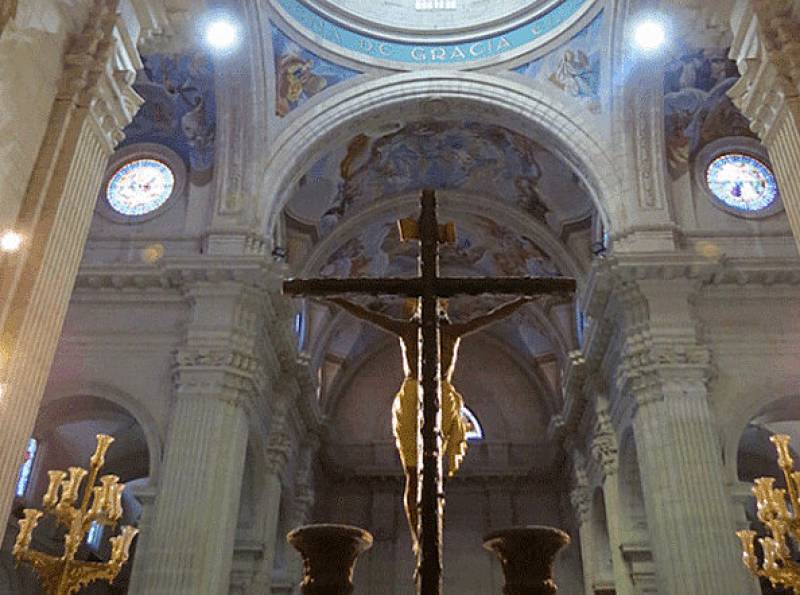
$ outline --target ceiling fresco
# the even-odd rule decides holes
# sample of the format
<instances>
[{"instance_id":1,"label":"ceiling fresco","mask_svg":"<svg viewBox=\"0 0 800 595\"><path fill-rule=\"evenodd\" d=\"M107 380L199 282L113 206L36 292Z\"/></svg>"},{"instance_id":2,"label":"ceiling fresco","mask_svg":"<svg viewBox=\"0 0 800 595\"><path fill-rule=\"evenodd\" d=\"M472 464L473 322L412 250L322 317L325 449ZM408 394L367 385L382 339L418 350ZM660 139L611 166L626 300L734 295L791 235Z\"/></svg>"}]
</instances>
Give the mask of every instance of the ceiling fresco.
<instances>
[{"instance_id":1,"label":"ceiling fresco","mask_svg":"<svg viewBox=\"0 0 800 595\"><path fill-rule=\"evenodd\" d=\"M455 246L443 246L440 255L440 264L444 275L466 274L490 276L552 276L560 274L557 267L532 239L521 235L487 217L471 215L460 216L457 228L457 242ZM318 272L319 276L339 278L416 275L418 246L415 242L401 243L395 222L374 224L361 231L358 237L350 239L332 253Z\"/></svg>"},{"instance_id":2,"label":"ceiling fresco","mask_svg":"<svg viewBox=\"0 0 800 595\"><path fill-rule=\"evenodd\" d=\"M417 193L426 187L457 191L496 200L550 226L558 233L565 222L585 219L591 216L593 207L579 179L563 161L533 140L504 127L464 120L398 123L373 133L366 132L353 137L342 147L318 160L300 180L286 212L305 225L316 227L320 237L325 237L337 226L379 199L386 200Z\"/></svg>"},{"instance_id":3,"label":"ceiling fresco","mask_svg":"<svg viewBox=\"0 0 800 595\"><path fill-rule=\"evenodd\" d=\"M728 97L727 92L737 81L740 76L735 62L729 59L727 49L708 48L686 52L667 66L664 85L664 107L665 131L669 169L674 178L688 171L690 161L705 145L717 139L730 136L743 136L758 138L749 128L749 122Z\"/></svg>"},{"instance_id":4,"label":"ceiling fresco","mask_svg":"<svg viewBox=\"0 0 800 595\"><path fill-rule=\"evenodd\" d=\"M352 13L332 2L326 2L328 9L318 6L310 6L299 0L272 0L273 6L281 16L298 30L329 50L355 60L394 68L409 69L441 65L450 67L473 66L492 60L510 59L548 43L579 21L593 6L592 0L551 0L538 3L534 9L519 11L521 0L507 3L510 9L485 9L481 18L492 18L492 14L500 17L498 22L482 27L479 19L475 28L459 28L448 36L446 28L431 26L426 30L412 30L416 22L436 23L434 13L425 11L424 17L403 18L404 30L399 31L386 24L363 19L358 29L352 26ZM380 11L380 19L392 18L392 13L409 10L392 2L388 8ZM371 2L367 11L374 14L376 2Z\"/></svg>"},{"instance_id":5,"label":"ceiling fresco","mask_svg":"<svg viewBox=\"0 0 800 595\"><path fill-rule=\"evenodd\" d=\"M276 116L283 117L306 103L315 95L336 84L359 75L360 73L321 58L312 52L300 47L273 24L271 30L276 76Z\"/></svg>"},{"instance_id":6,"label":"ceiling fresco","mask_svg":"<svg viewBox=\"0 0 800 595\"><path fill-rule=\"evenodd\" d=\"M213 62L207 54L200 51L187 54L152 54L143 57L144 68L139 74L134 88L146 101L125 131L126 139L121 146L146 142L163 144L182 156L188 165L195 181L203 174L209 174L213 167L216 126L216 107Z\"/></svg>"},{"instance_id":7,"label":"ceiling fresco","mask_svg":"<svg viewBox=\"0 0 800 595\"><path fill-rule=\"evenodd\" d=\"M566 43L544 56L514 69L514 71L530 79L548 84L573 101L579 102L589 111L596 114L601 112L601 62L606 47L601 36L603 29L603 11L595 17L593 21Z\"/></svg>"}]
</instances>

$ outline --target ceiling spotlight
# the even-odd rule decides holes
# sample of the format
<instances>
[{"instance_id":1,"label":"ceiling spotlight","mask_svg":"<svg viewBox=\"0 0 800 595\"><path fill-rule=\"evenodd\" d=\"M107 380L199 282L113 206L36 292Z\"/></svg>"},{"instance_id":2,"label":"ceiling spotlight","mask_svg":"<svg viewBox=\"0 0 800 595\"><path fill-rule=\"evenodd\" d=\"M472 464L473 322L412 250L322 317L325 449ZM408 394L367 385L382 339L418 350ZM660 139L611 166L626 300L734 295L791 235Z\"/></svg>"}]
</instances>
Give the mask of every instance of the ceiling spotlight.
<instances>
[{"instance_id":1,"label":"ceiling spotlight","mask_svg":"<svg viewBox=\"0 0 800 595\"><path fill-rule=\"evenodd\" d=\"M233 48L237 44L239 35L239 28L234 22L227 18L216 18L208 23L205 29L205 39L208 45L214 49L220 51L228 50Z\"/></svg>"},{"instance_id":2,"label":"ceiling spotlight","mask_svg":"<svg viewBox=\"0 0 800 595\"><path fill-rule=\"evenodd\" d=\"M0 250L4 252L15 252L19 250L23 241L23 236L16 232L9 230L0 235Z\"/></svg>"},{"instance_id":3,"label":"ceiling spotlight","mask_svg":"<svg viewBox=\"0 0 800 595\"><path fill-rule=\"evenodd\" d=\"M661 47L666 42L666 31L663 24L655 20L646 20L641 22L635 27L634 34L634 40L636 44L641 50L648 51L653 51Z\"/></svg>"}]
</instances>

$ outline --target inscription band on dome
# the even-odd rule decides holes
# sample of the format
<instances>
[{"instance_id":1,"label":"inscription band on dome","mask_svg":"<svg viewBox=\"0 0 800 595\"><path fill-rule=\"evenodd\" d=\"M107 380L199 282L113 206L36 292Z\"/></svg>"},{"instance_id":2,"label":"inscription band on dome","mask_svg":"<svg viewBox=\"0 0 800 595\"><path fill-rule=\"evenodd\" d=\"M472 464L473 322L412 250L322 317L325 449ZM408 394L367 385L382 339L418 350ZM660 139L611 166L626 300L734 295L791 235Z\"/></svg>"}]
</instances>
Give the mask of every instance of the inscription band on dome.
<instances>
[{"instance_id":1,"label":"inscription band on dome","mask_svg":"<svg viewBox=\"0 0 800 595\"><path fill-rule=\"evenodd\" d=\"M447 65L466 64L506 55L510 57L528 49L537 42L543 42L547 36L563 26L575 21L592 5L592 0L563 0L546 12L506 31L482 38L475 38L461 42L448 42L433 44L413 43L364 34L345 27L314 11L297 0L275 0L275 4L281 9L284 15L321 40L338 47L349 54L354 54L374 60L387 61L409 65Z\"/></svg>"}]
</instances>

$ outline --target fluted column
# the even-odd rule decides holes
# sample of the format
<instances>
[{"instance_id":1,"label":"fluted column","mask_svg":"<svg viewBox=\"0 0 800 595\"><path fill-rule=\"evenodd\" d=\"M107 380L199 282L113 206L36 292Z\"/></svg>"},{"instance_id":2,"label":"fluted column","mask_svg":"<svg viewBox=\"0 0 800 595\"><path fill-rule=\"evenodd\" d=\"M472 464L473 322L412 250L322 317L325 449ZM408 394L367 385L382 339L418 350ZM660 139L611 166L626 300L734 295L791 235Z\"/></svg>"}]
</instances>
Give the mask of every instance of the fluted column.
<instances>
[{"instance_id":1,"label":"fluted column","mask_svg":"<svg viewBox=\"0 0 800 595\"><path fill-rule=\"evenodd\" d=\"M648 322L626 336L623 361L618 378L621 390L635 399L636 407L633 424L645 503L655 560L659 593L725 593L729 595L753 593L742 566L734 533L735 524L724 482L721 449L710 407L707 386L711 371L710 352L697 342L689 301L692 292L689 282L671 280L638 283L647 304Z\"/></svg>"},{"instance_id":2,"label":"fluted column","mask_svg":"<svg viewBox=\"0 0 800 595\"><path fill-rule=\"evenodd\" d=\"M217 280L214 273L212 281L195 283L186 291L193 305L185 343L178 353L175 371L176 400L173 408L153 521L144 559L138 568L134 593L186 595L216 595L228 592L251 413L256 397L268 390L258 349L260 333L265 328L262 299L258 291L239 282Z\"/></svg>"},{"instance_id":3,"label":"fluted column","mask_svg":"<svg viewBox=\"0 0 800 595\"><path fill-rule=\"evenodd\" d=\"M606 510L606 520L612 563L616 595L635 595L635 590L621 548L623 541L623 530L621 522L624 514L620 501L618 477L618 449L616 436L602 396L598 401L595 430L590 445L592 456L597 462L600 467L603 478L603 493Z\"/></svg>"},{"instance_id":4,"label":"fluted column","mask_svg":"<svg viewBox=\"0 0 800 595\"><path fill-rule=\"evenodd\" d=\"M139 533L136 538L135 545L135 552L132 563L131 576L129 587L129 592L135 592L138 579L142 574L142 567L147 555L147 545L150 540L153 518L156 489L148 485L148 486L134 490L134 495L141 507L141 512L137 526Z\"/></svg>"},{"instance_id":5,"label":"fluted column","mask_svg":"<svg viewBox=\"0 0 800 595\"><path fill-rule=\"evenodd\" d=\"M593 595L594 570L593 565L595 557L591 521L591 497L583 457L576 452L573 456L573 487L570 493L570 500L578 529L580 543L584 591L586 595Z\"/></svg>"},{"instance_id":6,"label":"fluted column","mask_svg":"<svg viewBox=\"0 0 800 595\"><path fill-rule=\"evenodd\" d=\"M731 18L734 39L730 54L736 61L742 76L740 80L729 92L734 102L751 121L751 126L768 150L780 188L784 205L797 243L800 247L800 131L800 48L797 43L800 33L800 8L795 0L736 0Z\"/></svg>"},{"instance_id":7,"label":"fluted column","mask_svg":"<svg viewBox=\"0 0 800 595\"><path fill-rule=\"evenodd\" d=\"M131 87L138 58L123 20L117 14L117 0L95 0L83 30L72 38L65 55L63 76L51 111L44 138L13 227L25 237L23 249L12 255L0 256L0 387L3 392L0 411L0 519L8 517L14 484L25 446L33 427L62 326L108 157L122 137L122 128L129 123L142 102Z\"/></svg>"},{"instance_id":8,"label":"fluted column","mask_svg":"<svg viewBox=\"0 0 800 595\"><path fill-rule=\"evenodd\" d=\"M308 524L311 520L312 511L315 500L315 493L313 487L313 473L312 464L319 445L314 443L304 449L301 455L295 481L294 498L294 506L292 510L290 527L295 528ZM291 552L287 565L287 575L292 585L297 585L303 577L303 560L296 552Z\"/></svg>"},{"instance_id":9,"label":"fluted column","mask_svg":"<svg viewBox=\"0 0 800 595\"><path fill-rule=\"evenodd\" d=\"M284 399L275 409L269 432L262 490L259 509L261 517L259 531L263 548L263 552L259 567L253 579L251 589L255 593L268 593L272 585L272 578L277 547L277 539L283 538L278 533L285 471L291 453L292 443L289 436L288 403Z\"/></svg>"}]
</instances>

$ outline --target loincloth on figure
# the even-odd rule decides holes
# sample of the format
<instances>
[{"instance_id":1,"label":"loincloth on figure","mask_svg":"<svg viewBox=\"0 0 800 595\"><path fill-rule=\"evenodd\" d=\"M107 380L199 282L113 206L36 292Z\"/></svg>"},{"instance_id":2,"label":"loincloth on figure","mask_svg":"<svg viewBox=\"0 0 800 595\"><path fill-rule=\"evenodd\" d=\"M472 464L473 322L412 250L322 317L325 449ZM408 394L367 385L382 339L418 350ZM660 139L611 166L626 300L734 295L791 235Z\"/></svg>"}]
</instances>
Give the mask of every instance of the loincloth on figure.
<instances>
[{"instance_id":1,"label":"loincloth on figure","mask_svg":"<svg viewBox=\"0 0 800 595\"><path fill-rule=\"evenodd\" d=\"M418 464L417 443L418 389L419 384L416 379L406 378L396 396L392 408L393 417L392 424L398 450L404 466L417 468ZM441 386L442 398L442 431L443 437L442 454L448 458L448 475L453 476L460 466L467 449L466 431L467 427L462 416L463 398L448 381L442 380Z\"/></svg>"}]
</instances>

